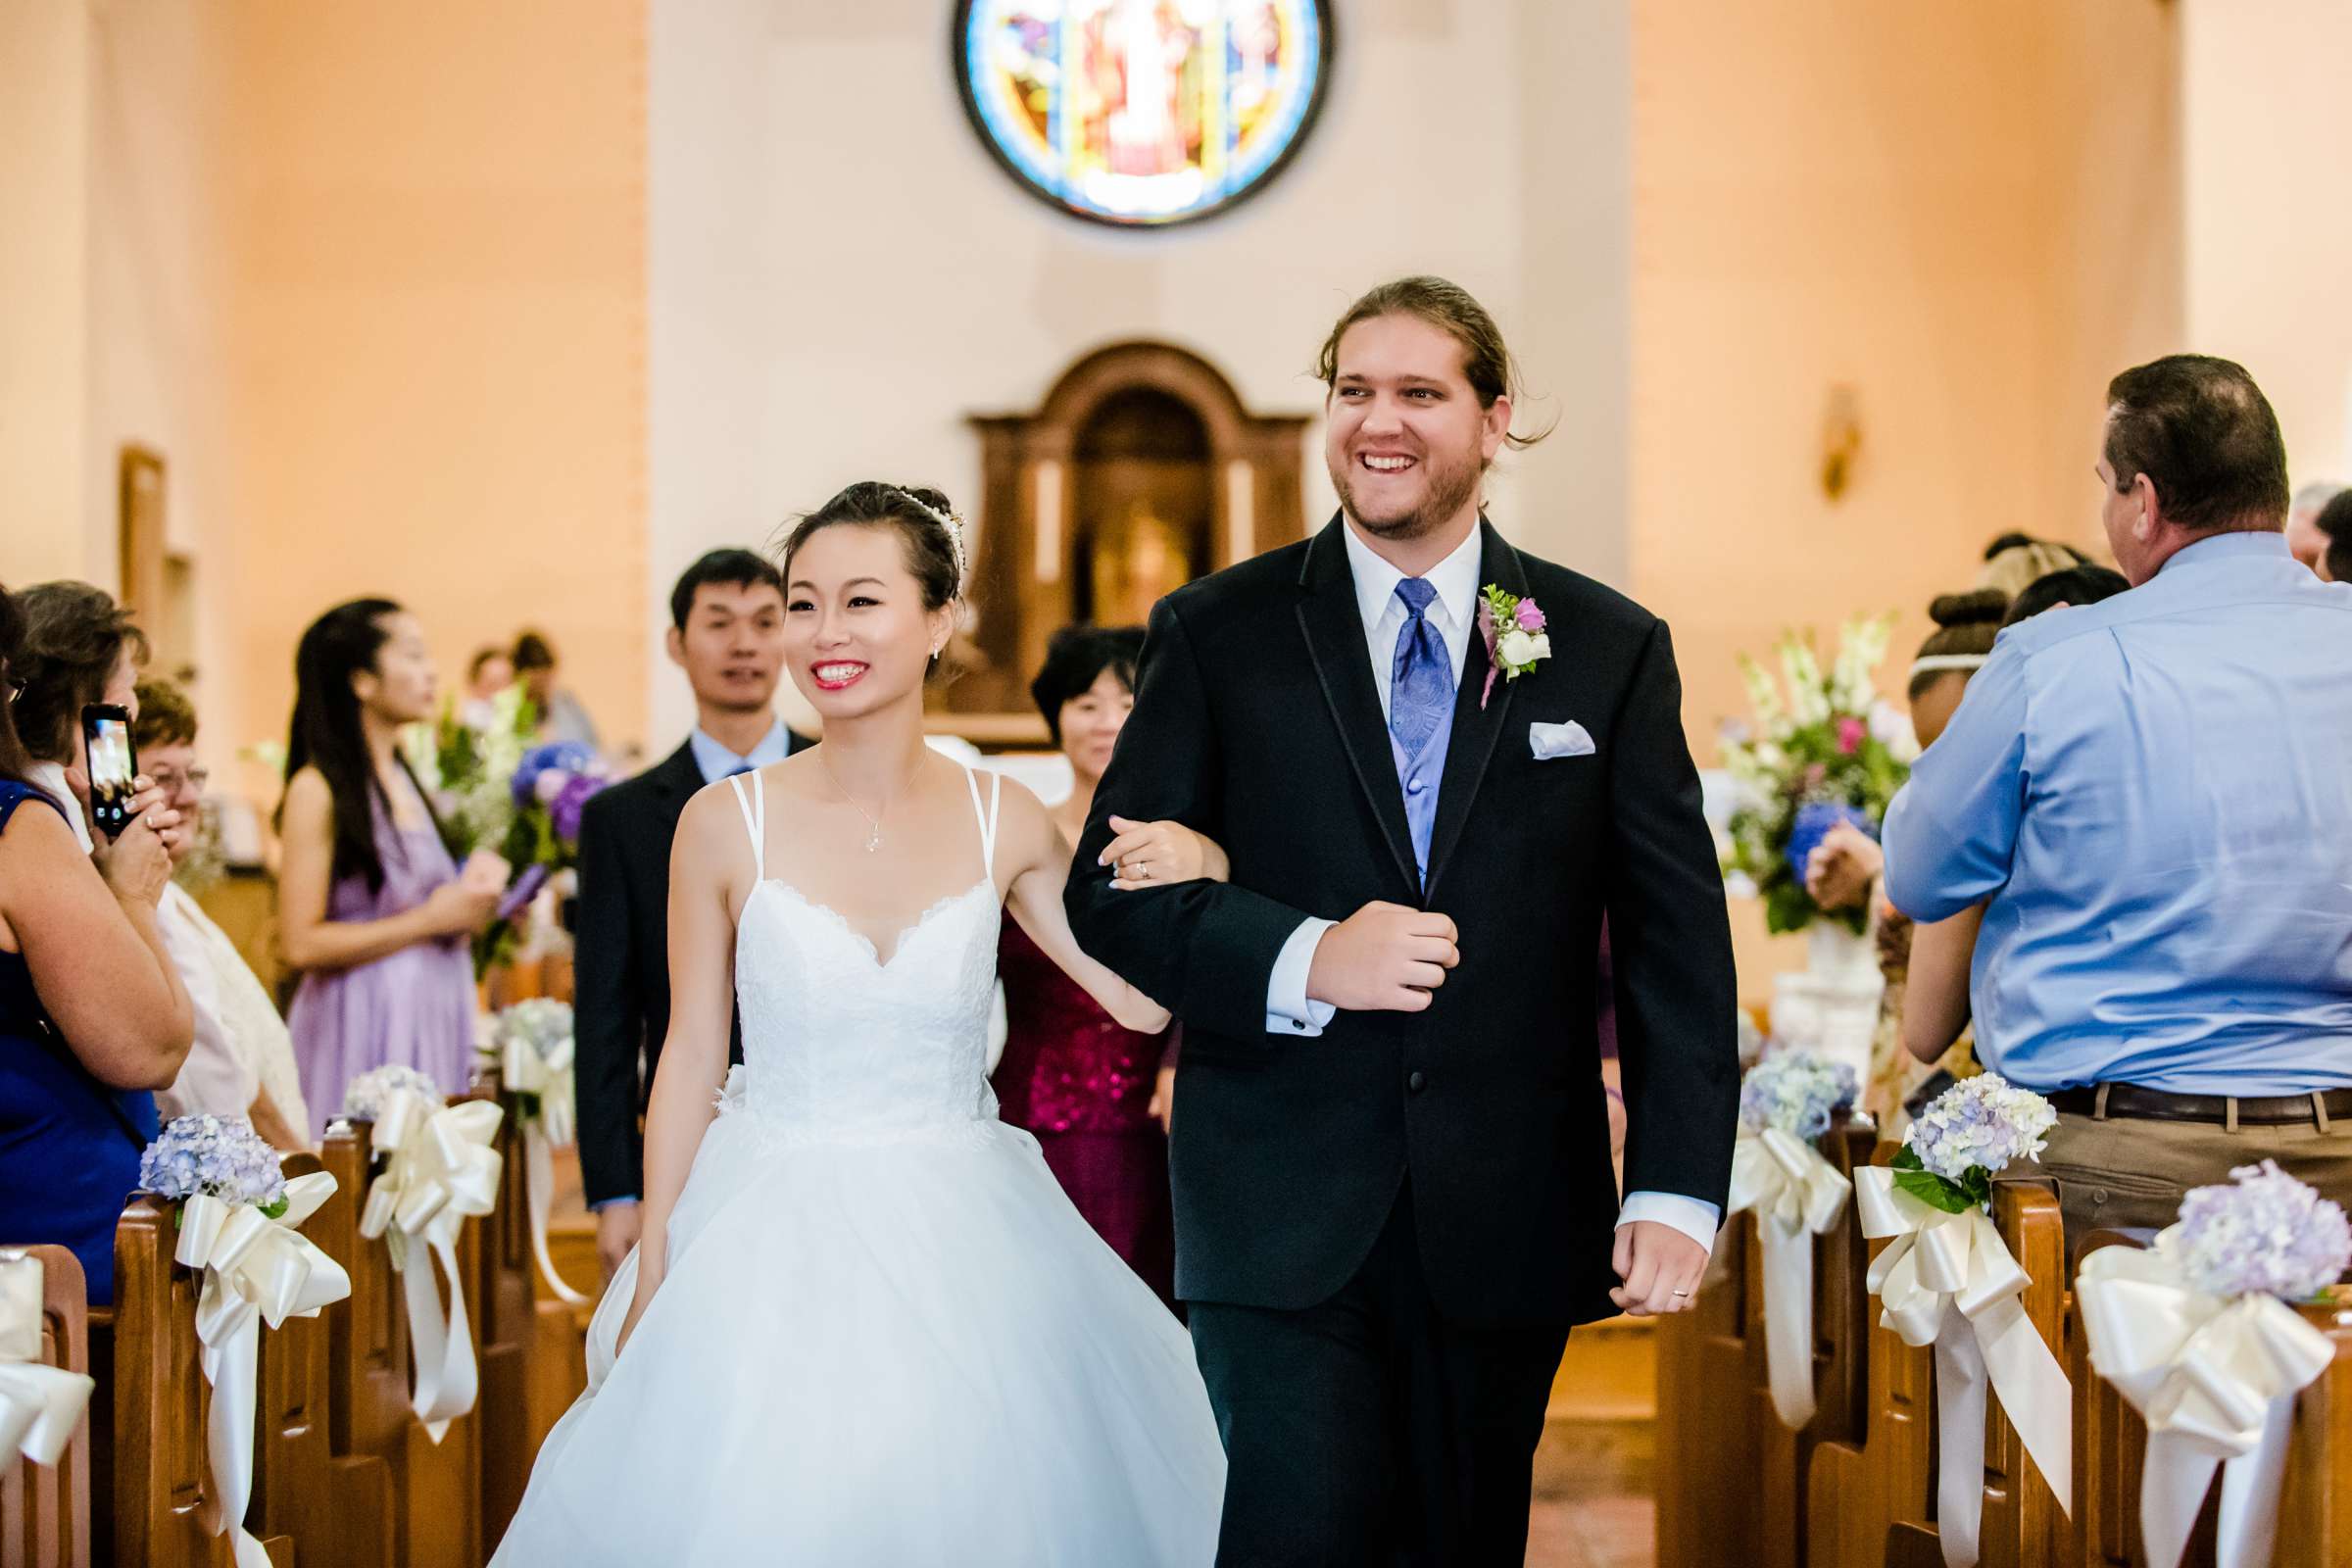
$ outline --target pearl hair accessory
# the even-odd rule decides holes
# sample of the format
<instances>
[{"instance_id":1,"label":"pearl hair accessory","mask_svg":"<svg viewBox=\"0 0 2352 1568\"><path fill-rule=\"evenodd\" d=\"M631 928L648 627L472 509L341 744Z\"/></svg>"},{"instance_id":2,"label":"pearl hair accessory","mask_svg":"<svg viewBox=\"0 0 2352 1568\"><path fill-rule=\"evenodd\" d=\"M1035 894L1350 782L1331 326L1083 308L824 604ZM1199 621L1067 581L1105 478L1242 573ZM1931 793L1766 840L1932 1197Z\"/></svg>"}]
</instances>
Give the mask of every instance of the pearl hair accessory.
<instances>
[{"instance_id":1,"label":"pearl hair accessory","mask_svg":"<svg viewBox=\"0 0 2352 1568\"><path fill-rule=\"evenodd\" d=\"M942 526L950 537L957 591L961 591L968 574L969 563L963 520L958 513L951 509L944 512L929 505L909 491L901 490L909 502Z\"/></svg>"}]
</instances>

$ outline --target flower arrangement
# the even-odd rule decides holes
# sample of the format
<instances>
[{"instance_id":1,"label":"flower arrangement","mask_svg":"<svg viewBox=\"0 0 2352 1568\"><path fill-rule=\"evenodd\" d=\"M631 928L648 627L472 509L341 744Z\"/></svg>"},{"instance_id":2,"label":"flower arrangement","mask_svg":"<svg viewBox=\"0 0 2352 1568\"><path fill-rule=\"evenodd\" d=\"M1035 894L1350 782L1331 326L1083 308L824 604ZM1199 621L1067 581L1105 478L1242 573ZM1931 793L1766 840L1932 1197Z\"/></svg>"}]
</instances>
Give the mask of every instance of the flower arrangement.
<instances>
[{"instance_id":1,"label":"flower arrangement","mask_svg":"<svg viewBox=\"0 0 2352 1568\"><path fill-rule=\"evenodd\" d=\"M288 1212L286 1186L275 1150L255 1133L248 1119L195 1115L173 1118L142 1153L139 1181L142 1190L181 1202L200 1195L258 1207L273 1220Z\"/></svg>"},{"instance_id":2,"label":"flower arrangement","mask_svg":"<svg viewBox=\"0 0 2352 1568\"><path fill-rule=\"evenodd\" d=\"M509 822L501 850L515 878L492 924L475 942L477 975L511 956L519 939L523 914L540 889L556 876L576 866L581 818L586 803L612 782L609 770L590 749L577 743L564 742L535 746L521 754L508 781Z\"/></svg>"},{"instance_id":3,"label":"flower arrangement","mask_svg":"<svg viewBox=\"0 0 2352 1568\"><path fill-rule=\"evenodd\" d=\"M1811 1052L1786 1051L1769 1054L1743 1076L1740 1099L1740 1121L1742 1132L1757 1133L1776 1128L1809 1141L1828 1131L1836 1111L1852 1107L1858 1097L1859 1083L1853 1067Z\"/></svg>"},{"instance_id":4,"label":"flower arrangement","mask_svg":"<svg viewBox=\"0 0 2352 1568\"><path fill-rule=\"evenodd\" d=\"M1779 679L1746 655L1740 660L1753 712L1752 724L1727 724L1722 744L1723 762L1749 798L1731 817L1721 864L1728 882L1765 901L1768 927L1775 933L1796 931L1825 916L1804 887L1804 859L1835 825L1845 821L1874 834L1917 754L1905 720L1873 687L1872 672L1886 653L1892 616L1851 620L1841 629L1838 655L1826 674L1810 641L1790 634L1779 643ZM1861 933L1868 911L1856 908L1829 914Z\"/></svg>"},{"instance_id":5,"label":"flower arrangement","mask_svg":"<svg viewBox=\"0 0 2352 1568\"><path fill-rule=\"evenodd\" d=\"M445 1098L438 1084L419 1070L403 1064L387 1064L369 1070L351 1081L347 1088L342 1112L347 1117L360 1120L379 1120L395 1096L403 1091L421 1095L438 1106Z\"/></svg>"},{"instance_id":6,"label":"flower arrangement","mask_svg":"<svg viewBox=\"0 0 2352 1568\"><path fill-rule=\"evenodd\" d=\"M404 738L406 760L422 788L431 796L452 857L462 862L476 849L491 848L509 837L514 810L511 782L536 731L539 715L518 682L502 690L488 701L460 710L453 695L432 724L413 726Z\"/></svg>"},{"instance_id":7,"label":"flower arrangement","mask_svg":"<svg viewBox=\"0 0 2352 1568\"><path fill-rule=\"evenodd\" d=\"M587 801L610 782L609 773L594 753L578 743L561 742L536 747L522 755L509 785L515 814L508 841L508 859L514 864L546 863L552 853L576 846L581 812Z\"/></svg>"},{"instance_id":8,"label":"flower arrangement","mask_svg":"<svg viewBox=\"0 0 2352 1568\"><path fill-rule=\"evenodd\" d=\"M2038 1094L2012 1085L1997 1074L1988 1072L1963 1080L1941 1094L1912 1122L1903 1147L1892 1159L1894 1185L1946 1213L1960 1213L1990 1201L1991 1178L2019 1158L2037 1159L2056 1121L2056 1110Z\"/></svg>"},{"instance_id":9,"label":"flower arrangement","mask_svg":"<svg viewBox=\"0 0 2352 1568\"><path fill-rule=\"evenodd\" d=\"M2352 1262L2352 1227L2342 1207L2267 1160L2231 1170L2232 1183L2196 1188L2185 1195L2172 1241L2189 1281L2199 1290L2221 1298L2261 1292L2294 1300L2310 1298L2335 1283Z\"/></svg>"},{"instance_id":10,"label":"flower arrangement","mask_svg":"<svg viewBox=\"0 0 2352 1568\"><path fill-rule=\"evenodd\" d=\"M547 997L519 1001L500 1010L491 1021L482 1052L490 1065L504 1066L517 1048L526 1050L546 1074L568 1070L574 1034L574 1013L570 1004ZM541 1115L540 1093L509 1083L509 1089L515 1094L517 1118L528 1121Z\"/></svg>"}]
</instances>

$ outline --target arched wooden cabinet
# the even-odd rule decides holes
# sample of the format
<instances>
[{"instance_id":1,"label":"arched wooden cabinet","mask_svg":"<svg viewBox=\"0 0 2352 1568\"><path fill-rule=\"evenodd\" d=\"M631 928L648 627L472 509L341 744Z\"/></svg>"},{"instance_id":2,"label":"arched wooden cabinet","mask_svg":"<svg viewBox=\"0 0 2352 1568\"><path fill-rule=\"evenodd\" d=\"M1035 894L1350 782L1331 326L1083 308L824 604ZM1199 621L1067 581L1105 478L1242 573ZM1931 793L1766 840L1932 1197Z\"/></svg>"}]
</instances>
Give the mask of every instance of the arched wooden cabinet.
<instances>
[{"instance_id":1,"label":"arched wooden cabinet","mask_svg":"<svg viewBox=\"0 0 2352 1568\"><path fill-rule=\"evenodd\" d=\"M983 447L983 487L972 522L977 556L971 588L974 615L956 650L964 671L935 699L956 729L984 744L1044 740L1026 692L1054 631L1074 621L1140 623L1156 598L1181 583L1302 535L1301 468L1305 415L1252 415L1218 369L1186 349L1163 343L1129 342L1092 352L1064 373L1035 413L973 416Z\"/></svg>"}]
</instances>

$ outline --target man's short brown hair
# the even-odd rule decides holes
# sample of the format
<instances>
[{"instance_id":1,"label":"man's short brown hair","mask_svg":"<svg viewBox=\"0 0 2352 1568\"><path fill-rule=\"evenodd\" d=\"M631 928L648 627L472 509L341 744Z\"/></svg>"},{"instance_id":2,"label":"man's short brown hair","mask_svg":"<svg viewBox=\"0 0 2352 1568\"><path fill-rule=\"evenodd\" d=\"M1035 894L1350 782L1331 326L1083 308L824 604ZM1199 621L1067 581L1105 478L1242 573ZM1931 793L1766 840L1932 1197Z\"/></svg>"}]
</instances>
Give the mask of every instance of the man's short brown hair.
<instances>
[{"instance_id":1,"label":"man's short brown hair","mask_svg":"<svg viewBox=\"0 0 2352 1568\"><path fill-rule=\"evenodd\" d=\"M1462 348L1464 375L1483 408L1490 408L1506 395L1517 405L1523 395L1519 368L1493 316L1467 290L1444 277L1416 274L1376 285L1353 302L1332 327L1319 352L1314 372L1330 392L1336 386L1339 345L1348 329L1363 321L1389 316L1412 316L1449 334ZM1505 440L1513 449L1531 446L1547 434L1547 430L1529 435L1506 434Z\"/></svg>"}]
</instances>

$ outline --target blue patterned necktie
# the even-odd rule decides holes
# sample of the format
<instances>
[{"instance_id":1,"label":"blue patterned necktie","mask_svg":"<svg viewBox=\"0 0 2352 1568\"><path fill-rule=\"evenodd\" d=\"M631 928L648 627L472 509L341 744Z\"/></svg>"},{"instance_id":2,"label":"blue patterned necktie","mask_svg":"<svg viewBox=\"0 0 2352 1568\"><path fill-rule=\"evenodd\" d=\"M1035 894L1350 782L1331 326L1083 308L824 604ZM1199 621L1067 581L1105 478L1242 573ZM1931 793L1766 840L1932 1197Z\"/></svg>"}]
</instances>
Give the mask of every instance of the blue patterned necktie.
<instances>
[{"instance_id":1,"label":"blue patterned necktie","mask_svg":"<svg viewBox=\"0 0 2352 1568\"><path fill-rule=\"evenodd\" d=\"M1440 785L1449 742L1455 685L1444 639L1424 613L1436 595L1436 589L1424 578L1404 577L1394 590L1406 611L1406 620L1398 634L1393 659L1389 729L1417 867L1425 886Z\"/></svg>"}]
</instances>

